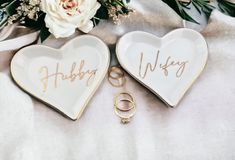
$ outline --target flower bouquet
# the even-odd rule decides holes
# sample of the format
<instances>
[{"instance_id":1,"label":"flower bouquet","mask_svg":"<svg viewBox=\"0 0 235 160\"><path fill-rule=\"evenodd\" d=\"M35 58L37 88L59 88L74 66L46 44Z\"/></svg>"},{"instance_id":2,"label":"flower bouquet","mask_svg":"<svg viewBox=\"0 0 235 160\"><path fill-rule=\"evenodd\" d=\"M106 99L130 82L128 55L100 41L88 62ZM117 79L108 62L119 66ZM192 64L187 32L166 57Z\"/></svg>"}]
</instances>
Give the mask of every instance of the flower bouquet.
<instances>
[{"instance_id":1,"label":"flower bouquet","mask_svg":"<svg viewBox=\"0 0 235 160\"><path fill-rule=\"evenodd\" d=\"M100 20L105 19L112 18L115 23L119 23L119 18L122 16L126 16L134 10L129 8L123 0L64 0L8 0L4 0L0 2L0 29L7 25L12 24L18 22L22 25L32 28L36 30L40 30L40 34L41 41L45 40L51 33L57 38L63 37L67 37L73 34L75 31L77 29L85 33L87 33L92 30L92 28L98 24Z\"/></svg>"},{"instance_id":2,"label":"flower bouquet","mask_svg":"<svg viewBox=\"0 0 235 160\"><path fill-rule=\"evenodd\" d=\"M65 37L72 35L75 31L77 29L85 33L87 33L92 30L92 28L98 24L100 20L107 19L112 19L117 25L120 21L120 18L128 16L130 12L134 11L126 4L130 1L122 0L1 0L0 5L0 29L7 25L9 25L17 22L24 26L32 28L36 30L40 30L39 36L42 42L52 33L56 38ZM186 20L196 23L199 23L189 14L188 10L194 9L201 14L205 14L207 18L215 7L216 7L214 2L207 0L161 0L170 6L179 16ZM217 6L222 12L231 16L235 16L235 4L229 0L217 0Z\"/></svg>"}]
</instances>

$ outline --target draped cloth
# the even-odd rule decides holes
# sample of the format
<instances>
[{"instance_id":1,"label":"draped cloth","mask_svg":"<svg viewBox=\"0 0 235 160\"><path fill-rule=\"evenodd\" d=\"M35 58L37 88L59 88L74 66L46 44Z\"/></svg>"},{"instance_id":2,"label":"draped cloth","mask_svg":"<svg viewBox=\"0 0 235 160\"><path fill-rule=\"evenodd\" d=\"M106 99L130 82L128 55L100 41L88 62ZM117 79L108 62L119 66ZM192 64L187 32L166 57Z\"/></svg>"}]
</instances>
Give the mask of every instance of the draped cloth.
<instances>
[{"instance_id":1,"label":"draped cloth","mask_svg":"<svg viewBox=\"0 0 235 160\"><path fill-rule=\"evenodd\" d=\"M209 49L209 59L204 71L187 93L177 108L168 108L152 94L127 74L127 82L125 88L113 88L105 78L80 119L76 121L72 121L63 117L59 114L42 103L32 98L17 87L10 78L9 69L9 63L15 51L8 51L0 52L0 160L84 160L88 159L101 160L154 160L158 159L171 160L199 160L219 159L230 160L235 159L235 84L235 19L227 16L215 10L213 11L208 24L201 32L206 39ZM116 64L115 53L115 45L120 36L130 31L137 30L143 30L161 36L176 28L182 27L182 20L167 5L160 1L152 1L141 0L131 2L131 6L137 11L128 18L123 20L121 25L115 25L109 21L102 21L90 34L100 37L109 47L112 55L112 64ZM113 112L113 96L122 90L131 92L136 100L137 112L130 124L122 125L119 118ZM43 43L56 49L72 38L56 39L52 36ZM82 34L76 33L74 37Z\"/></svg>"}]
</instances>

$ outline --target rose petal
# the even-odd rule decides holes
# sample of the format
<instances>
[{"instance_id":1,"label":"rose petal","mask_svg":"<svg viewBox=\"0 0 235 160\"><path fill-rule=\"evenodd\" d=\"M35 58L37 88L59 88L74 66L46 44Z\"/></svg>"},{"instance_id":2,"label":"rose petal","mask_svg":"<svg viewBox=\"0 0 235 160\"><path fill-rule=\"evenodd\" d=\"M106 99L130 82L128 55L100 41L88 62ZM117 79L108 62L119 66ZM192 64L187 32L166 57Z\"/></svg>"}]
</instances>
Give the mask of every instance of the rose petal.
<instances>
[{"instance_id":1,"label":"rose petal","mask_svg":"<svg viewBox=\"0 0 235 160\"><path fill-rule=\"evenodd\" d=\"M101 5L96 1L98 0L77 0L78 2L78 6L76 6L81 11L76 13L76 11L73 15L69 15L67 10L63 8L60 4L61 0L41 0L41 7L42 11L46 13L45 21L46 25L49 29L49 30L56 38L61 37L67 37L73 34L74 33L76 28L86 33L88 33L93 28L93 24L91 20L90 19L94 16Z\"/></svg>"},{"instance_id":2,"label":"rose petal","mask_svg":"<svg viewBox=\"0 0 235 160\"><path fill-rule=\"evenodd\" d=\"M93 28L93 23L94 22L90 21L89 22L82 26L78 27L78 29L85 33L86 33L90 32Z\"/></svg>"}]
</instances>

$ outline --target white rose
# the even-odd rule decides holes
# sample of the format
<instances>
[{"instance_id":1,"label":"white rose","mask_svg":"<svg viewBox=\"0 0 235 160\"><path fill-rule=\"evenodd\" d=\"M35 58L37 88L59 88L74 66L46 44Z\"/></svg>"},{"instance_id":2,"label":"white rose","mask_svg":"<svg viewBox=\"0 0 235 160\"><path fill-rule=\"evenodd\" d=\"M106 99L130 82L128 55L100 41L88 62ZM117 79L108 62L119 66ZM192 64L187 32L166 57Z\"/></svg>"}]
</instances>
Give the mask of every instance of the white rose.
<instances>
[{"instance_id":1,"label":"white rose","mask_svg":"<svg viewBox=\"0 0 235 160\"><path fill-rule=\"evenodd\" d=\"M97 1L98 0L41 0L41 8L46 14L45 20L46 26L47 27L48 27L50 32L57 38L62 37L67 37L73 34L74 33L76 28L86 33L88 33L93 27L93 23L90 19L95 15L97 10L99 9L100 5Z\"/></svg>"}]
</instances>

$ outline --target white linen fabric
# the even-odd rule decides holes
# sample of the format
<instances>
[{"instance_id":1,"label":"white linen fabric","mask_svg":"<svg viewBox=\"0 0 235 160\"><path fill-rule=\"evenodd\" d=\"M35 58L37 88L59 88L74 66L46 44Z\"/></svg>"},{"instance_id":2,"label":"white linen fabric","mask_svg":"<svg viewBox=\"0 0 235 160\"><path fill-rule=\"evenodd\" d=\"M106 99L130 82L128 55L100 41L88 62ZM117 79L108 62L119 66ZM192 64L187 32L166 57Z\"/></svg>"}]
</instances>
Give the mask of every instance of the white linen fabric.
<instances>
[{"instance_id":1,"label":"white linen fabric","mask_svg":"<svg viewBox=\"0 0 235 160\"><path fill-rule=\"evenodd\" d=\"M30 44L36 41L38 37L38 33L40 33L36 31L36 32L32 30L27 28L27 29L23 26L19 26L18 22L14 24L9 26L4 27L1 31L0 29L0 53L6 51L16 50L22 47ZM24 32L22 32L22 29L24 29Z\"/></svg>"},{"instance_id":2,"label":"white linen fabric","mask_svg":"<svg viewBox=\"0 0 235 160\"><path fill-rule=\"evenodd\" d=\"M202 74L183 99L177 108L168 108L152 94L129 76L127 76L127 83L125 87L120 89L114 88L105 79L97 92L90 102L81 118L75 122L67 119L45 105L30 97L19 89L15 85L9 77L9 62L13 53L0 53L0 94L0 160L84 160L88 159L101 160L113 160L117 159L126 160L154 160L158 159L169 160L181 160L185 159L196 160L213 160L217 159L224 160L231 160L235 159L235 78L235 19L214 11L211 16L209 24L202 32L207 41L209 49L209 58L205 69ZM132 3L136 8L135 18L124 20L123 25L119 26L114 26L108 22L101 23L91 34L97 35L108 44L113 53L116 41L123 34L131 30L146 30L154 34L162 36L171 30L182 26L180 18L165 5L161 1L156 1L156 5L150 4L143 0L141 4L137 2ZM137 107L137 113L130 123L126 125L120 124L120 119L114 114L113 107L113 96L121 90L126 90L132 93L136 99ZM56 40L51 36L44 44L58 48L68 39L62 39ZM154 9L154 14L145 12ZM130 23L135 27L129 28Z\"/></svg>"}]
</instances>

